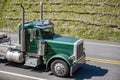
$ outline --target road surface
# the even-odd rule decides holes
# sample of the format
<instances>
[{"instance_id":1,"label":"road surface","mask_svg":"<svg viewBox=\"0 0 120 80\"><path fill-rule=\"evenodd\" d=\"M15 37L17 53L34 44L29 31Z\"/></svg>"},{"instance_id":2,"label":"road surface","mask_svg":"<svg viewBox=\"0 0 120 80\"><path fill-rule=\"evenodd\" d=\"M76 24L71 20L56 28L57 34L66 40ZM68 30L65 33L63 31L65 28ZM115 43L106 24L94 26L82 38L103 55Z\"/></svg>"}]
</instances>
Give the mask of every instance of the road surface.
<instances>
[{"instance_id":1,"label":"road surface","mask_svg":"<svg viewBox=\"0 0 120 80\"><path fill-rule=\"evenodd\" d=\"M56 77L50 72L46 72L44 68L44 66L40 66L40 68L35 68L27 67L21 64L19 64L8 62L5 60L0 60L0 80L120 80L120 43L114 42L103 41L93 40L85 40L85 46L84 44L86 54L87 56L87 64L84 65L78 70L74 73L73 77L62 78ZM18 36L16 34L12 34L11 36L13 41L16 42L18 41Z\"/></svg>"}]
</instances>

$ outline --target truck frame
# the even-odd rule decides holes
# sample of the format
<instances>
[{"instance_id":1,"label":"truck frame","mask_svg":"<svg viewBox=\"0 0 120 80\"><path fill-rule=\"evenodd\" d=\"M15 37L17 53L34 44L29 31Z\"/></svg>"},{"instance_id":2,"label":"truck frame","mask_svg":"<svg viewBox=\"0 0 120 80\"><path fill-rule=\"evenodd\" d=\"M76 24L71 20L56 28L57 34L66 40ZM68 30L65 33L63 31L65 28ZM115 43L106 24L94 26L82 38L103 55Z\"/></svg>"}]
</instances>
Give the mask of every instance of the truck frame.
<instances>
[{"instance_id":1,"label":"truck frame","mask_svg":"<svg viewBox=\"0 0 120 80\"><path fill-rule=\"evenodd\" d=\"M49 20L43 20L43 6L41 1L40 3L40 20L35 21L31 21L25 22L24 15L24 7L21 3L22 13L22 24L21 22L18 26L19 43L13 43L10 38L6 33L0 33L0 59L5 59L11 62L22 63L26 66L36 67L42 65L40 64L44 64L46 65L46 69L52 71L53 74L60 77L65 77L69 75L72 76L72 75L81 65L86 63L86 59L85 61L86 56L84 50L84 46L83 48L84 43L83 39L74 38L61 36L55 34L54 31L54 24Z\"/></svg>"}]
</instances>

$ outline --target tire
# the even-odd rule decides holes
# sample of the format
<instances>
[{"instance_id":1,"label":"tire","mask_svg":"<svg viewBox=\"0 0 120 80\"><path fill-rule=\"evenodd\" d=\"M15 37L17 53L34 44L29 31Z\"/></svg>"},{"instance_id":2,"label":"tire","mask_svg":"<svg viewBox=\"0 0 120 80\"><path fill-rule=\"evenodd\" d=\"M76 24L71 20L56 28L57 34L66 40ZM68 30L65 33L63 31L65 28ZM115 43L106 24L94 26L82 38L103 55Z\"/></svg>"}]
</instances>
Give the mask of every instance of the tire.
<instances>
[{"instance_id":1,"label":"tire","mask_svg":"<svg viewBox=\"0 0 120 80\"><path fill-rule=\"evenodd\" d=\"M51 70L54 75L60 77L64 77L68 76L68 75L70 71L70 69L68 65L65 61L61 60L56 60L52 62L51 66Z\"/></svg>"}]
</instances>

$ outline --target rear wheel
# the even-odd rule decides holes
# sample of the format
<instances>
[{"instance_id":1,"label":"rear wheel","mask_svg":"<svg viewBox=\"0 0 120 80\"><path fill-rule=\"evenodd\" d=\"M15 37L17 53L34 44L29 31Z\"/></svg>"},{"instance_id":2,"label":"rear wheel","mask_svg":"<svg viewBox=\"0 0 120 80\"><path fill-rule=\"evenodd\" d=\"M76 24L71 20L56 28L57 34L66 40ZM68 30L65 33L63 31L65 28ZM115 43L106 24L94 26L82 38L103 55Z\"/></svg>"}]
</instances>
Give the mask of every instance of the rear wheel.
<instances>
[{"instance_id":1,"label":"rear wheel","mask_svg":"<svg viewBox=\"0 0 120 80\"><path fill-rule=\"evenodd\" d=\"M52 62L51 66L51 70L54 75L61 77L66 77L68 75L70 70L68 65L65 61L61 60L56 60Z\"/></svg>"}]
</instances>

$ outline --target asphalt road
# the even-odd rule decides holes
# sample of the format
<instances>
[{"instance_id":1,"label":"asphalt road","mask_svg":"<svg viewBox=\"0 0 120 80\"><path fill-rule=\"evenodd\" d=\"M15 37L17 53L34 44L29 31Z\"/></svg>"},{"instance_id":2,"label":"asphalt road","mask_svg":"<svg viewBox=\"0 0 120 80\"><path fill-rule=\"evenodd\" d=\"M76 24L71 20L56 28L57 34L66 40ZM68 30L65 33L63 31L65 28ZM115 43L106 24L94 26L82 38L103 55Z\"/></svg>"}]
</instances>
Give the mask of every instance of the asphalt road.
<instances>
[{"instance_id":1,"label":"asphalt road","mask_svg":"<svg viewBox=\"0 0 120 80\"><path fill-rule=\"evenodd\" d=\"M12 63L8 62L5 60L0 60L0 80L47 80L45 79L50 80L120 80L120 43L114 42L103 41L93 40L85 40L85 46L84 44L86 54L87 56L87 60L88 60L86 64L84 65L78 70L74 73L73 77L62 78L56 77L50 72L46 72L44 68L44 66L40 66L40 68L35 68L27 67L21 64ZM14 34L11 36L13 41L18 41L18 39L16 35Z\"/></svg>"}]
</instances>

